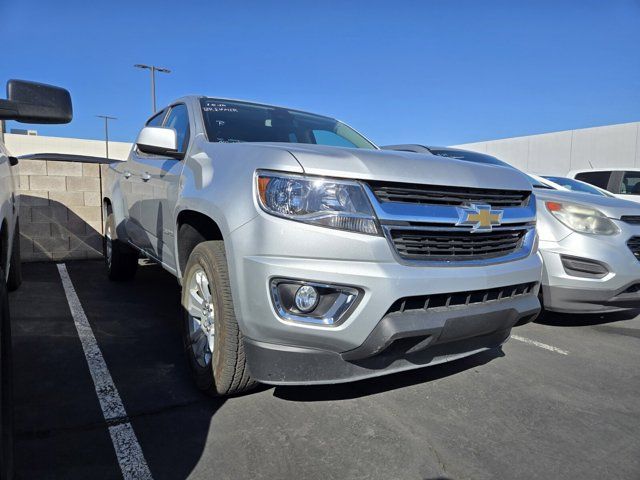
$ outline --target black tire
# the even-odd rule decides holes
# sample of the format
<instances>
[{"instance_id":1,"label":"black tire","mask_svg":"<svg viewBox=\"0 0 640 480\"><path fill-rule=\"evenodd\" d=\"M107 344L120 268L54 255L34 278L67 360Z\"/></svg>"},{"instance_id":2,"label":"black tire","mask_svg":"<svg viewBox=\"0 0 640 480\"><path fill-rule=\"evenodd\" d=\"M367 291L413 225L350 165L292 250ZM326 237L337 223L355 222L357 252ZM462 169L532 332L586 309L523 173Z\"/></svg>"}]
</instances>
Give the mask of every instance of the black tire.
<instances>
[{"instance_id":1,"label":"black tire","mask_svg":"<svg viewBox=\"0 0 640 480\"><path fill-rule=\"evenodd\" d=\"M12 478L13 466L13 403L12 380L11 334L8 301L5 283L5 276L4 272L0 267L0 480L8 480Z\"/></svg>"},{"instance_id":2,"label":"black tire","mask_svg":"<svg viewBox=\"0 0 640 480\"><path fill-rule=\"evenodd\" d=\"M197 245L190 255L184 272L182 284L181 320L183 327L183 340L188 361L198 388L214 396L225 396L243 393L258 385L251 377L247 367L243 338L235 316L223 241L207 241ZM212 299L215 331L213 352L208 363L203 363L203 358L195 355L190 333L192 318L187 310L190 291L190 280L199 269L206 274Z\"/></svg>"},{"instance_id":3,"label":"black tire","mask_svg":"<svg viewBox=\"0 0 640 480\"><path fill-rule=\"evenodd\" d=\"M138 265L139 254L133 248L123 243L117 239L115 220L114 214L108 208L106 217L103 244L105 263L109 279L113 281L124 281L132 279L135 275Z\"/></svg>"},{"instance_id":4,"label":"black tire","mask_svg":"<svg viewBox=\"0 0 640 480\"><path fill-rule=\"evenodd\" d=\"M12 253L9 266L9 274L7 280L7 289L10 291L14 291L18 289L22 282L21 256L20 247L20 232L19 219L16 224L13 240L12 249Z\"/></svg>"}]
</instances>

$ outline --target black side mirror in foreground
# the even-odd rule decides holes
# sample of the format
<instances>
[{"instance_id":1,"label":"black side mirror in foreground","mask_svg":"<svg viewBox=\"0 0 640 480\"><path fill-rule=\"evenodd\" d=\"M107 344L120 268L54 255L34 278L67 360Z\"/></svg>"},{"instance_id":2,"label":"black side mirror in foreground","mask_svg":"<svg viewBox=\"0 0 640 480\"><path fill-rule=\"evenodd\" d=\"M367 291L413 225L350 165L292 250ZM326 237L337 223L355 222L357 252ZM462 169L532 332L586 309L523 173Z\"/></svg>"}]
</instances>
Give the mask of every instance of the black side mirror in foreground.
<instances>
[{"instance_id":1,"label":"black side mirror in foreground","mask_svg":"<svg viewBox=\"0 0 640 480\"><path fill-rule=\"evenodd\" d=\"M9 120L15 120L23 123L48 124L69 123L73 117L71 97L68 91L62 88L34 82L15 80L8 80L7 85L7 100L0 100L0 119Z\"/></svg>"}]
</instances>

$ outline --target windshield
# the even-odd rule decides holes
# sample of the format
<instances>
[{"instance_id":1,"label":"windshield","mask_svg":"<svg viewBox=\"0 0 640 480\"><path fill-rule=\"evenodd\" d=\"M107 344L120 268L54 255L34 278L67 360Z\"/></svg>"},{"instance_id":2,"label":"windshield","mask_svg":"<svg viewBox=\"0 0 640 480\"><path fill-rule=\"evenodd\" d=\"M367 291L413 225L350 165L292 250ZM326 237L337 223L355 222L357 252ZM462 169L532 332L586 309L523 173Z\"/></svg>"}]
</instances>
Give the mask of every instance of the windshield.
<instances>
[{"instance_id":1,"label":"windshield","mask_svg":"<svg viewBox=\"0 0 640 480\"><path fill-rule=\"evenodd\" d=\"M312 144L352 148L377 149L374 145L350 127L343 123L331 118L283 108L250 103L209 98L202 98L201 104L206 132L210 142L238 143L243 142L278 142Z\"/></svg>"},{"instance_id":2,"label":"windshield","mask_svg":"<svg viewBox=\"0 0 640 480\"><path fill-rule=\"evenodd\" d=\"M533 177L525 173L525 175L531 183L534 188L546 189L557 190L554 187L548 184L540 182L540 181Z\"/></svg>"},{"instance_id":3,"label":"windshield","mask_svg":"<svg viewBox=\"0 0 640 480\"><path fill-rule=\"evenodd\" d=\"M594 187L588 184L572 179L564 177L545 176L543 177L572 191L573 191L597 195L602 196L607 196L606 194Z\"/></svg>"},{"instance_id":4,"label":"windshield","mask_svg":"<svg viewBox=\"0 0 640 480\"><path fill-rule=\"evenodd\" d=\"M506 167L514 169L511 165L492 156L475 152L469 151L445 148L438 148L428 147L428 149L432 154L445 157L477 163L481 163ZM543 183L528 175L524 174L530 182L534 188L547 189L556 189L551 186Z\"/></svg>"},{"instance_id":5,"label":"windshield","mask_svg":"<svg viewBox=\"0 0 640 480\"><path fill-rule=\"evenodd\" d=\"M489 164L513 168L512 166L492 156L475 152L443 148L435 148L429 147L428 149L432 154L445 157L477 163Z\"/></svg>"}]
</instances>

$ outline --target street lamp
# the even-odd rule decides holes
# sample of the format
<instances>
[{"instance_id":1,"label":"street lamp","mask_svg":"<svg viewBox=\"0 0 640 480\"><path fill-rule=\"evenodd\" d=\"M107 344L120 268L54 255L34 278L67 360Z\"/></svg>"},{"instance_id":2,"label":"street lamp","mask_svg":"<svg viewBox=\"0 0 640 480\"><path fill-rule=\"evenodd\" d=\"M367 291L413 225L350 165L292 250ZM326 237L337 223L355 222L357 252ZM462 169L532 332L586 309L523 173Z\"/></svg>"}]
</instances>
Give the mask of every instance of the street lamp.
<instances>
[{"instance_id":1,"label":"street lamp","mask_svg":"<svg viewBox=\"0 0 640 480\"><path fill-rule=\"evenodd\" d=\"M144 69L150 70L151 74L151 88L152 104L153 114L156 110L156 104L155 83L155 72L157 71L163 73L171 73L170 69L159 67L152 65L139 64L135 64L134 67Z\"/></svg>"},{"instance_id":2,"label":"street lamp","mask_svg":"<svg viewBox=\"0 0 640 480\"><path fill-rule=\"evenodd\" d=\"M108 143L109 139L108 132L108 121L110 120L114 120L118 119L115 117L104 115L96 115L96 117L104 119L105 131L105 140L106 154L106 158L109 159L109 150Z\"/></svg>"}]
</instances>

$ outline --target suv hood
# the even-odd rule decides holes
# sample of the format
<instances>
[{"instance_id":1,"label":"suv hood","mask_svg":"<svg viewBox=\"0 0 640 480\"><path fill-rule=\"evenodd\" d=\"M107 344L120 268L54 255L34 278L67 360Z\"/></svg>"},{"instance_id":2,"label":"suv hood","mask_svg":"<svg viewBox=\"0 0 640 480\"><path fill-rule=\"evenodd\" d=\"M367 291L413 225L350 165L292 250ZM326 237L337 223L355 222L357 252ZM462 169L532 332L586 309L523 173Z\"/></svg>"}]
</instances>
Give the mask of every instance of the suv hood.
<instances>
[{"instance_id":1,"label":"suv hood","mask_svg":"<svg viewBox=\"0 0 640 480\"><path fill-rule=\"evenodd\" d=\"M515 190L531 191L531 185L525 176L516 169L499 166L479 164L427 154L384 150L373 150L344 148L306 144L262 143L263 146L282 148L294 156L307 174L320 175L367 180L383 180L397 182Z\"/></svg>"},{"instance_id":2,"label":"suv hood","mask_svg":"<svg viewBox=\"0 0 640 480\"><path fill-rule=\"evenodd\" d=\"M580 204L598 209L608 217L613 218L619 218L624 215L640 215L640 204L622 199L577 192L535 188L534 192L538 201L565 201Z\"/></svg>"}]
</instances>

